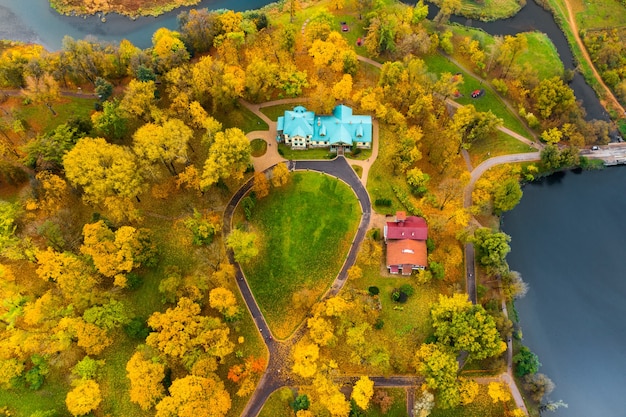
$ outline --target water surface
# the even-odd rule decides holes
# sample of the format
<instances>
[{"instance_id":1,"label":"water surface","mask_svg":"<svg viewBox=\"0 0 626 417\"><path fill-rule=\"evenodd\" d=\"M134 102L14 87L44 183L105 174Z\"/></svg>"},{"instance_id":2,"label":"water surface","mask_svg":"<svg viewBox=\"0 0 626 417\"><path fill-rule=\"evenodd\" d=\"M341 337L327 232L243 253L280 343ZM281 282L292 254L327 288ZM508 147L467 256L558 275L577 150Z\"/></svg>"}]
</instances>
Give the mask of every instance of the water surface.
<instances>
[{"instance_id":1,"label":"water surface","mask_svg":"<svg viewBox=\"0 0 626 417\"><path fill-rule=\"evenodd\" d=\"M516 303L524 336L524 343L537 354L543 364L539 371L548 375L557 385L551 399L563 399L570 407L549 415L557 417L625 417L626 371L626 240L626 167L615 167L601 171L587 172L578 175L570 172L525 187L523 199L518 206L504 217L504 231L512 237L511 250L508 259L511 269L519 271L530 286L528 296Z\"/></svg>"}]
</instances>

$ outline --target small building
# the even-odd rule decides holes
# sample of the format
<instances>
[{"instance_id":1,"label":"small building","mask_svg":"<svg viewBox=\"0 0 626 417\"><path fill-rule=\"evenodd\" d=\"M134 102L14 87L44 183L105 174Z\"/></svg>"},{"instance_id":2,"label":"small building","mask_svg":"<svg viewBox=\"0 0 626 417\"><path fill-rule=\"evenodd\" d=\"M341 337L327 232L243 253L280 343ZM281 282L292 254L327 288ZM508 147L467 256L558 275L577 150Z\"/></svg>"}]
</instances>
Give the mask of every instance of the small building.
<instances>
[{"instance_id":1,"label":"small building","mask_svg":"<svg viewBox=\"0 0 626 417\"><path fill-rule=\"evenodd\" d=\"M363 115L353 115L351 108L344 105L339 105L334 108L332 115L318 115L302 106L297 106L291 111L285 111L284 116L279 117L277 123L277 142L286 144L293 149L329 148L331 152L349 151L354 146L361 149L370 149L372 145L372 121L371 116Z\"/></svg>"},{"instance_id":2,"label":"small building","mask_svg":"<svg viewBox=\"0 0 626 417\"><path fill-rule=\"evenodd\" d=\"M427 248L426 241L428 237L428 226L423 218L415 216L406 216L406 212L396 212L396 219L392 222L387 222L384 228L384 238L386 245L386 264L390 273L395 274L410 275L413 270L424 269L427 265Z\"/></svg>"}]
</instances>

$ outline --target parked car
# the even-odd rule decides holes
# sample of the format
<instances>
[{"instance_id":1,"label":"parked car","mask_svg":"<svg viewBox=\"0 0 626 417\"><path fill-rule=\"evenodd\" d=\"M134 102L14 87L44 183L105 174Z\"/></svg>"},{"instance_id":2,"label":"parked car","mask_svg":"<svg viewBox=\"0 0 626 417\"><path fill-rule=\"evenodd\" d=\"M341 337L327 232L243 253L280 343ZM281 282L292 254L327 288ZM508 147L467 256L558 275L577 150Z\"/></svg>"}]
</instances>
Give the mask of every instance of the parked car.
<instances>
[{"instance_id":1,"label":"parked car","mask_svg":"<svg viewBox=\"0 0 626 417\"><path fill-rule=\"evenodd\" d=\"M599 150L599 147L594 145L594 146L591 147L591 150L594 151Z\"/></svg>"},{"instance_id":2,"label":"parked car","mask_svg":"<svg viewBox=\"0 0 626 417\"><path fill-rule=\"evenodd\" d=\"M343 32L347 32L349 31L349 27L346 22L341 22L341 31Z\"/></svg>"}]
</instances>

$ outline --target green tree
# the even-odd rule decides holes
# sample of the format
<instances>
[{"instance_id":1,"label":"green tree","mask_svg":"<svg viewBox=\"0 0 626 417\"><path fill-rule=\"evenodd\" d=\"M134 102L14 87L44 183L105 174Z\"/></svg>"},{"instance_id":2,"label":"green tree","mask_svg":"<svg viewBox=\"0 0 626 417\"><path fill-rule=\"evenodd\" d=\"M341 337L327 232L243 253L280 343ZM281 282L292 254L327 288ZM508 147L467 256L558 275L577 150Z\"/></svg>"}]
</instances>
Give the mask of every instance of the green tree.
<instances>
[{"instance_id":1,"label":"green tree","mask_svg":"<svg viewBox=\"0 0 626 417\"><path fill-rule=\"evenodd\" d=\"M246 232L235 228L228 236L226 242L227 246L234 252L235 261L239 263L247 263L258 254L258 247L256 244L257 235L251 232Z\"/></svg>"},{"instance_id":2,"label":"green tree","mask_svg":"<svg viewBox=\"0 0 626 417\"><path fill-rule=\"evenodd\" d=\"M79 139L85 136L85 134L65 123L59 125L52 130L27 143L24 149L26 155L23 162L28 166L40 170L46 169L57 170L61 167L63 156L73 148Z\"/></svg>"},{"instance_id":3,"label":"green tree","mask_svg":"<svg viewBox=\"0 0 626 417\"><path fill-rule=\"evenodd\" d=\"M128 119L126 117L126 113L121 109L119 100L116 99L104 102L102 110L93 114L91 120L96 133L100 134L110 139L118 140L125 136L127 132Z\"/></svg>"},{"instance_id":4,"label":"green tree","mask_svg":"<svg viewBox=\"0 0 626 417\"><path fill-rule=\"evenodd\" d=\"M301 394L297 396L296 397L291 405L294 411L297 412L300 410L308 410L310 406L310 401L307 395L305 394Z\"/></svg>"},{"instance_id":5,"label":"green tree","mask_svg":"<svg viewBox=\"0 0 626 417\"><path fill-rule=\"evenodd\" d=\"M113 85L109 82L103 78L97 77L95 81L95 91L101 101L105 101L112 95L113 91Z\"/></svg>"},{"instance_id":6,"label":"green tree","mask_svg":"<svg viewBox=\"0 0 626 417\"><path fill-rule=\"evenodd\" d=\"M439 404L444 408L451 408L457 406L460 401L459 387L457 381L458 364L455 354L449 349L437 344L422 344L416 353L415 360L418 373L425 377L425 384L428 389L436 392Z\"/></svg>"},{"instance_id":7,"label":"green tree","mask_svg":"<svg viewBox=\"0 0 626 417\"><path fill-rule=\"evenodd\" d=\"M497 268L501 267L505 262L505 258L510 250L509 241L510 243L510 237L502 232L495 232L488 228L478 228L475 232L472 240L476 247L478 254L478 261L485 266Z\"/></svg>"},{"instance_id":8,"label":"green tree","mask_svg":"<svg viewBox=\"0 0 626 417\"><path fill-rule=\"evenodd\" d=\"M494 212L499 215L506 211L512 210L517 205L521 199L523 194L519 182L516 178L509 178L496 185L494 192Z\"/></svg>"},{"instance_id":9,"label":"green tree","mask_svg":"<svg viewBox=\"0 0 626 417\"><path fill-rule=\"evenodd\" d=\"M530 374L535 374L538 370L541 365L537 356L537 355L530 351L526 346L522 346L517 354L513 356L513 361L515 365L515 370L516 376L521 377Z\"/></svg>"}]
</instances>

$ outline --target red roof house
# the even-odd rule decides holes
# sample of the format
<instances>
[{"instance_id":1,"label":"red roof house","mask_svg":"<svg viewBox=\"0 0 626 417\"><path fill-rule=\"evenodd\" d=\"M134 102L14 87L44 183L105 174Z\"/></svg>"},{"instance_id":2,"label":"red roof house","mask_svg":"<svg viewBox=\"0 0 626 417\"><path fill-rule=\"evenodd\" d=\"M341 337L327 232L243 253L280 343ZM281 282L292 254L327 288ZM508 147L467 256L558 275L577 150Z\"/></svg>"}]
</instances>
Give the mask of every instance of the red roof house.
<instances>
[{"instance_id":1,"label":"red roof house","mask_svg":"<svg viewBox=\"0 0 626 417\"><path fill-rule=\"evenodd\" d=\"M395 222L387 222L384 228L384 236L387 251L386 256L386 265L391 274L395 274L410 275L413 270L424 269L427 265L427 253L426 240L428 236L428 226L423 218L415 216L408 216L403 212L397 212Z\"/></svg>"}]
</instances>

